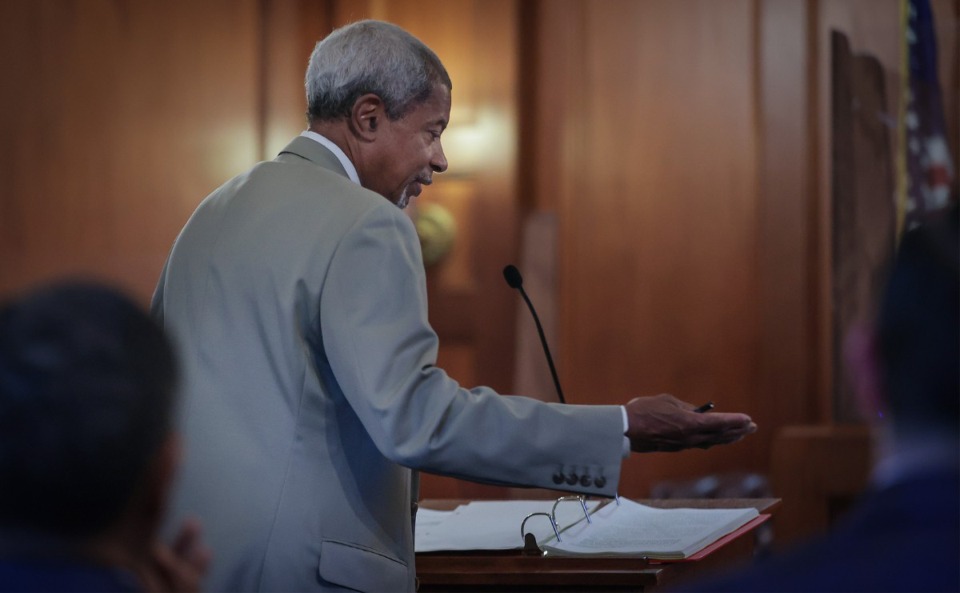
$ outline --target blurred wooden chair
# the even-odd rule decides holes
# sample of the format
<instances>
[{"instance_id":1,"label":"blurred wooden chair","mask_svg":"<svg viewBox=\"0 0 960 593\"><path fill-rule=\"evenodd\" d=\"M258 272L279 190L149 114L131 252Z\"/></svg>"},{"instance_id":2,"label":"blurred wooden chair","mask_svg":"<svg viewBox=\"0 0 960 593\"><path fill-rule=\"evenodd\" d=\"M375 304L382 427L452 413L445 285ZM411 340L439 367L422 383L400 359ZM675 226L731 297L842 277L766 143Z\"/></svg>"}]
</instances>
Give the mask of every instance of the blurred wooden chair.
<instances>
[{"instance_id":1,"label":"blurred wooden chair","mask_svg":"<svg viewBox=\"0 0 960 593\"><path fill-rule=\"evenodd\" d=\"M773 494L783 500L776 516L777 547L823 533L843 515L868 486L872 457L870 430L866 425L845 425L827 425L793 426L782 428L774 439L770 462Z\"/></svg>"}]
</instances>

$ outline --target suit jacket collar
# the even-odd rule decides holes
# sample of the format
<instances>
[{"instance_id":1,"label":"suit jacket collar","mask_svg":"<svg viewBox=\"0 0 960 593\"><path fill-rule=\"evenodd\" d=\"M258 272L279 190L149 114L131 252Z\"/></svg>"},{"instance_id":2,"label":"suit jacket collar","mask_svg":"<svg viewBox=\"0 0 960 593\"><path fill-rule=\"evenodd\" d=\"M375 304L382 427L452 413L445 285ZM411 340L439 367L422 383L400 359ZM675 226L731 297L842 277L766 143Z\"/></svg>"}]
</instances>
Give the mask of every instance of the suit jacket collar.
<instances>
[{"instance_id":1,"label":"suit jacket collar","mask_svg":"<svg viewBox=\"0 0 960 593\"><path fill-rule=\"evenodd\" d=\"M327 148L312 139L302 136L298 136L291 141L278 155L291 154L309 161L317 165L328 169L342 176L349 178L348 174L334 154Z\"/></svg>"}]
</instances>

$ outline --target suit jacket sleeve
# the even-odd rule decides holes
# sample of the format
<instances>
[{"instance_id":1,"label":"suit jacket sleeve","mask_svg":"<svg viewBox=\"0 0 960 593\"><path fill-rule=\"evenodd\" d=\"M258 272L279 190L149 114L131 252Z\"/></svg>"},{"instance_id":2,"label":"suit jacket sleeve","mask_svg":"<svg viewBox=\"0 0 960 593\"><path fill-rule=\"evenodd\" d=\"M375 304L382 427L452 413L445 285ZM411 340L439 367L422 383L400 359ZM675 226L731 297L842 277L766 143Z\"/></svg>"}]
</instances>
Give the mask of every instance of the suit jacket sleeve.
<instances>
[{"instance_id":1,"label":"suit jacket sleeve","mask_svg":"<svg viewBox=\"0 0 960 593\"><path fill-rule=\"evenodd\" d=\"M427 321L426 283L417 236L410 220L392 204L386 202L364 214L342 238L326 275L320 296L320 344L339 387L383 456L408 467L471 479L568 490L610 496L616 493L622 457L623 426L620 406L587 406L548 404L530 398L499 395L488 388L463 389L435 364L439 340Z\"/></svg>"}]
</instances>

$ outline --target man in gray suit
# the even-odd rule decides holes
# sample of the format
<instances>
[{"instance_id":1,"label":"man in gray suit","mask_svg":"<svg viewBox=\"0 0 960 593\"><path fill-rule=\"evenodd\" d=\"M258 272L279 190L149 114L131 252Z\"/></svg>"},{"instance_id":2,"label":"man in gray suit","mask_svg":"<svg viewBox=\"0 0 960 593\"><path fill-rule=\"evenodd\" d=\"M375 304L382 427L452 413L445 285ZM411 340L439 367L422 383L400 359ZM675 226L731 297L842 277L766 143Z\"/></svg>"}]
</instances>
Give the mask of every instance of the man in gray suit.
<instances>
[{"instance_id":1,"label":"man in gray suit","mask_svg":"<svg viewBox=\"0 0 960 593\"><path fill-rule=\"evenodd\" d=\"M451 82L437 55L402 29L384 22L364 21L337 30L315 47L306 75L310 129L291 142L280 155L227 182L202 202L175 242L155 294L153 309L178 342L186 370L181 427L186 437L186 457L171 519L194 513L202 519L215 558L207 585L212 590L396 591L415 587L412 512L417 504L417 470L497 483L564 489L609 497L617 492L621 461L628 451L664 451L734 442L757 428L744 414L696 414L692 406L667 395L634 399L625 406L553 405L522 397L502 397L488 388L463 389L435 365L438 339L428 323L424 272L416 230L401 209L448 166L439 141L449 119Z\"/></svg>"}]
</instances>

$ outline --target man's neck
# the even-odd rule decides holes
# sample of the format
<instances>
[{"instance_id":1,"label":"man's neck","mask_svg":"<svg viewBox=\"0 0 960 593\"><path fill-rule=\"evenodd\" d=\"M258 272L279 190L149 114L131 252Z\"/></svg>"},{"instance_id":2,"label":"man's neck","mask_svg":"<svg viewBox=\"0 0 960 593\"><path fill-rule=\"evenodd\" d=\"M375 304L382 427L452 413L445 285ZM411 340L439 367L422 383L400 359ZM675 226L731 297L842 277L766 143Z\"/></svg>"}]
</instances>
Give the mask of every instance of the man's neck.
<instances>
[{"instance_id":1,"label":"man's neck","mask_svg":"<svg viewBox=\"0 0 960 593\"><path fill-rule=\"evenodd\" d=\"M309 128L300 135L309 138L319 143L327 149L331 151L340 163L349 178L358 185L362 184L358 171L354 163L346 153L338 145L328 138Z\"/></svg>"},{"instance_id":2,"label":"man's neck","mask_svg":"<svg viewBox=\"0 0 960 593\"><path fill-rule=\"evenodd\" d=\"M358 162L359 153L356 141L353 134L351 134L346 121L331 121L327 122L312 122L307 129L323 136L340 148L351 162L355 164Z\"/></svg>"}]
</instances>

